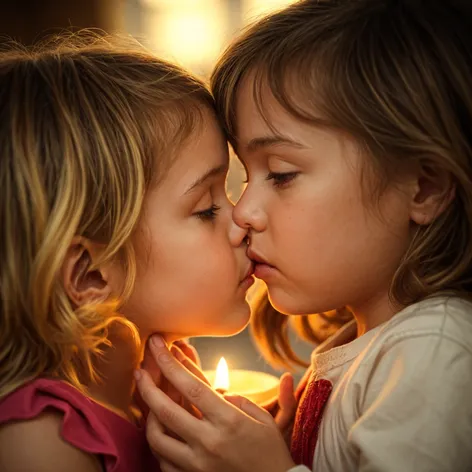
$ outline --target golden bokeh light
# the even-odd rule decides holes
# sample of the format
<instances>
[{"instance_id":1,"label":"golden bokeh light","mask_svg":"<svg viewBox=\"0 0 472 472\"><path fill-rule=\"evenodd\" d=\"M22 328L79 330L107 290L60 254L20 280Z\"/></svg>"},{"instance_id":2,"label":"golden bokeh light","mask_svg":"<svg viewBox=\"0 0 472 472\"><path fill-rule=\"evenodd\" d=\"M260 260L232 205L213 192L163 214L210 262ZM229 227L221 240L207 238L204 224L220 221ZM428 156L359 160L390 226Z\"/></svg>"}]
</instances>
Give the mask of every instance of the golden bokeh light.
<instances>
[{"instance_id":1,"label":"golden bokeh light","mask_svg":"<svg viewBox=\"0 0 472 472\"><path fill-rule=\"evenodd\" d=\"M152 49L161 56L176 62L197 72L210 69L222 51L226 38L225 30L226 24L225 0L186 0L180 1L158 0L147 0L150 4L148 9L149 14L145 16L145 30Z\"/></svg>"}]
</instances>

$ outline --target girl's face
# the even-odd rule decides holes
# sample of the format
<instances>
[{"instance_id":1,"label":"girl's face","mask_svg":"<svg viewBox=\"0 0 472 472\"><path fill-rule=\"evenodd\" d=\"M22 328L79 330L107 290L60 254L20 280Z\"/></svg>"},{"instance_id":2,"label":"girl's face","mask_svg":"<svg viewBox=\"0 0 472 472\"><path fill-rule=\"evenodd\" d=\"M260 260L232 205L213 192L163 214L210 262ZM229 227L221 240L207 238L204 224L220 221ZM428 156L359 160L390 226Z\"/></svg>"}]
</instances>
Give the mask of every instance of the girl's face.
<instances>
[{"instance_id":1,"label":"girl's face","mask_svg":"<svg viewBox=\"0 0 472 472\"><path fill-rule=\"evenodd\" d=\"M140 330L142 338L154 332L161 332L170 340L182 337L204 335L227 335L236 333L245 327L249 320L250 310L245 298L248 289L252 283L253 265L247 256L246 231L233 223L231 216L233 208L225 193L225 181L229 161L227 144L213 115L205 111L203 124L185 144L161 183L146 196L141 223L135 242L137 257L137 276L134 291L122 311Z\"/></svg>"},{"instance_id":2,"label":"girl's face","mask_svg":"<svg viewBox=\"0 0 472 472\"><path fill-rule=\"evenodd\" d=\"M361 184L363 159L352 140L338 132L309 125L296 119L283 109L266 89L262 96L266 115L272 126L267 125L253 99L251 78L242 83L237 99L237 153L247 171L248 184L233 213L234 220L241 228L248 229L250 239L249 256L257 262L255 276L266 281L271 301L278 310L292 314L305 314L322 312L348 305L360 310L383 302L388 295L391 280L407 248L410 237L409 196L407 187L393 186L386 189L379 201L367 202L368 191L362 192Z\"/></svg>"}]
</instances>

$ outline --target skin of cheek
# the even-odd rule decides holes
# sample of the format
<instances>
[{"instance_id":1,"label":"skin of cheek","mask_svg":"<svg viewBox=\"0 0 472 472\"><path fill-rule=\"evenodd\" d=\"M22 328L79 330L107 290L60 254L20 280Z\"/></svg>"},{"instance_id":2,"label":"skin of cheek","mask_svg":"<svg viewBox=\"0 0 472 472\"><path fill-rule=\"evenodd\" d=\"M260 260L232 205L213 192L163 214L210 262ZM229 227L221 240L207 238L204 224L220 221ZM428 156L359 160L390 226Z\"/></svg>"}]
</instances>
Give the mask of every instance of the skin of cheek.
<instances>
[{"instance_id":1,"label":"skin of cheek","mask_svg":"<svg viewBox=\"0 0 472 472\"><path fill-rule=\"evenodd\" d=\"M369 214L358 198L327 191L326 197L318 199L313 198L314 205L307 205L300 201L288 206L273 205L272 212L278 215L278 224L273 228L274 246L279 249L278 253L288 256L281 261L281 272L286 276L279 285L275 282L269 286L270 298L276 306L286 312L307 313L326 311L350 304L357 303L358 299L371 296L383 286L388 286L394 271L406 249L408 227L400 228L401 220L395 221L394 213L401 214L403 209L401 203L395 198L387 199L391 210L389 215L383 215L389 222L381 221L381 215ZM284 231L290 224L291 232Z\"/></svg>"},{"instance_id":2,"label":"skin of cheek","mask_svg":"<svg viewBox=\"0 0 472 472\"><path fill-rule=\"evenodd\" d=\"M238 269L235 257L223 234L217 237L212 230L203 226L209 224L198 222L197 231L185 228L180 231L166 231L162 228L172 228L172 224L162 225L161 229L147 232L148 239L147 246L141 243L137 256L138 271L135 288L131 297L123 308L123 313L138 326L143 338L154 332L168 333L180 337L204 335L229 335L238 332L246 326L249 320L250 311L242 291L237 289L238 279Z\"/></svg>"}]
</instances>

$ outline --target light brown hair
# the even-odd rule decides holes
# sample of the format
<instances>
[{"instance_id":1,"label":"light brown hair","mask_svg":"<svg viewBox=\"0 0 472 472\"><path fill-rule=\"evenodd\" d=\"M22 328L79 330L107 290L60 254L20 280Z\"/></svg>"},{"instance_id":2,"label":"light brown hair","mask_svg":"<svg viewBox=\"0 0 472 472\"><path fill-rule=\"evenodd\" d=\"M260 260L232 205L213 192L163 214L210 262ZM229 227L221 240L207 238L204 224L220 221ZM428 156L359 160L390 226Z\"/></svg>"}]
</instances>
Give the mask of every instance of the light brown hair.
<instances>
[{"instance_id":1,"label":"light brown hair","mask_svg":"<svg viewBox=\"0 0 472 472\"><path fill-rule=\"evenodd\" d=\"M422 167L434 173L449 173L457 189L454 201L432 224L418 227L409 249L395 275L391 288L391 298L404 306L439 293L457 294L468 298L472 289L472 94L470 83L472 72L472 13L461 0L303 0L265 18L253 25L225 51L213 74L211 84L220 118L230 141L237 151L235 104L239 85L249 72L254 73L254 97L264 117L261 95L262 86L267 85L277 101L296 118L314 125L341 130L354 138L367 159L373 185L362 187L372 190L371 196L379 196L389 181L394 181L397 171L405 164ZM298 360L291 350L286 337L287 318L271 308L263 298L255 312L253 324L256 338L268 358L278 363ZM311 340L319 340L307 320L299 319L305 333ZM349 316L336 317L337 325Z\"/></svg>"},{"instance_id":2,"label":"light brown hair","mask_svg":"<svg viewBox=\"0 0 472 472\"><path fill-rule=\"evenodd\" d=\"M0 397L27 381L38 376L60 377L81 389L85 380L96 379L93 358L107 342L108 329L115 322L129 328L137 341L136 327L118 314L119 305L131 292L135 275L135 261L131 237L137 226L146 191L162 179L177 149L198 125L203 107L213 107L213 98L203 83L180 68L157 58L133 41L84 31L52 37L45 43L28 48L11 43L3 47L0 55ZM80 308L72 306L61 283L60 272L67 251L74 236L82 236L105 246L102 262L118 257L127 270L127 283L119 299Z\"/></svg>"}]
</instances>

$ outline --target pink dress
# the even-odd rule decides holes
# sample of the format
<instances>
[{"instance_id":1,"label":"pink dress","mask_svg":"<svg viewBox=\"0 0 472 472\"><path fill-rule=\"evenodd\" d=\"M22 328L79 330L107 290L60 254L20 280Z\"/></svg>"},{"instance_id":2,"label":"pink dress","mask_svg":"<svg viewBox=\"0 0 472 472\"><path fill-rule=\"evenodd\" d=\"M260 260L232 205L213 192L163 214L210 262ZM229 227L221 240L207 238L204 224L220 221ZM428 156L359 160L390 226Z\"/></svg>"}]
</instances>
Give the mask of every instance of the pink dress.
<instances>
[{"instance_id":1,"label":"pink dress","mask_svg":"<svg viewBox=\"0 0 472 472\"><path fill-rule=\"evenodd\" d=\"M0 402L0 424L21 420L28 420L36 417L46 410L55 410L63 415L61 435L64 440L79 449L91 454L100 456L105 472L159 472L159 464L152 454L145 438L145 430L135 425L85 396L78 390L66 383L58 380L37 379L22 386L4 398Z\"/></svg>"}]
</instances>

